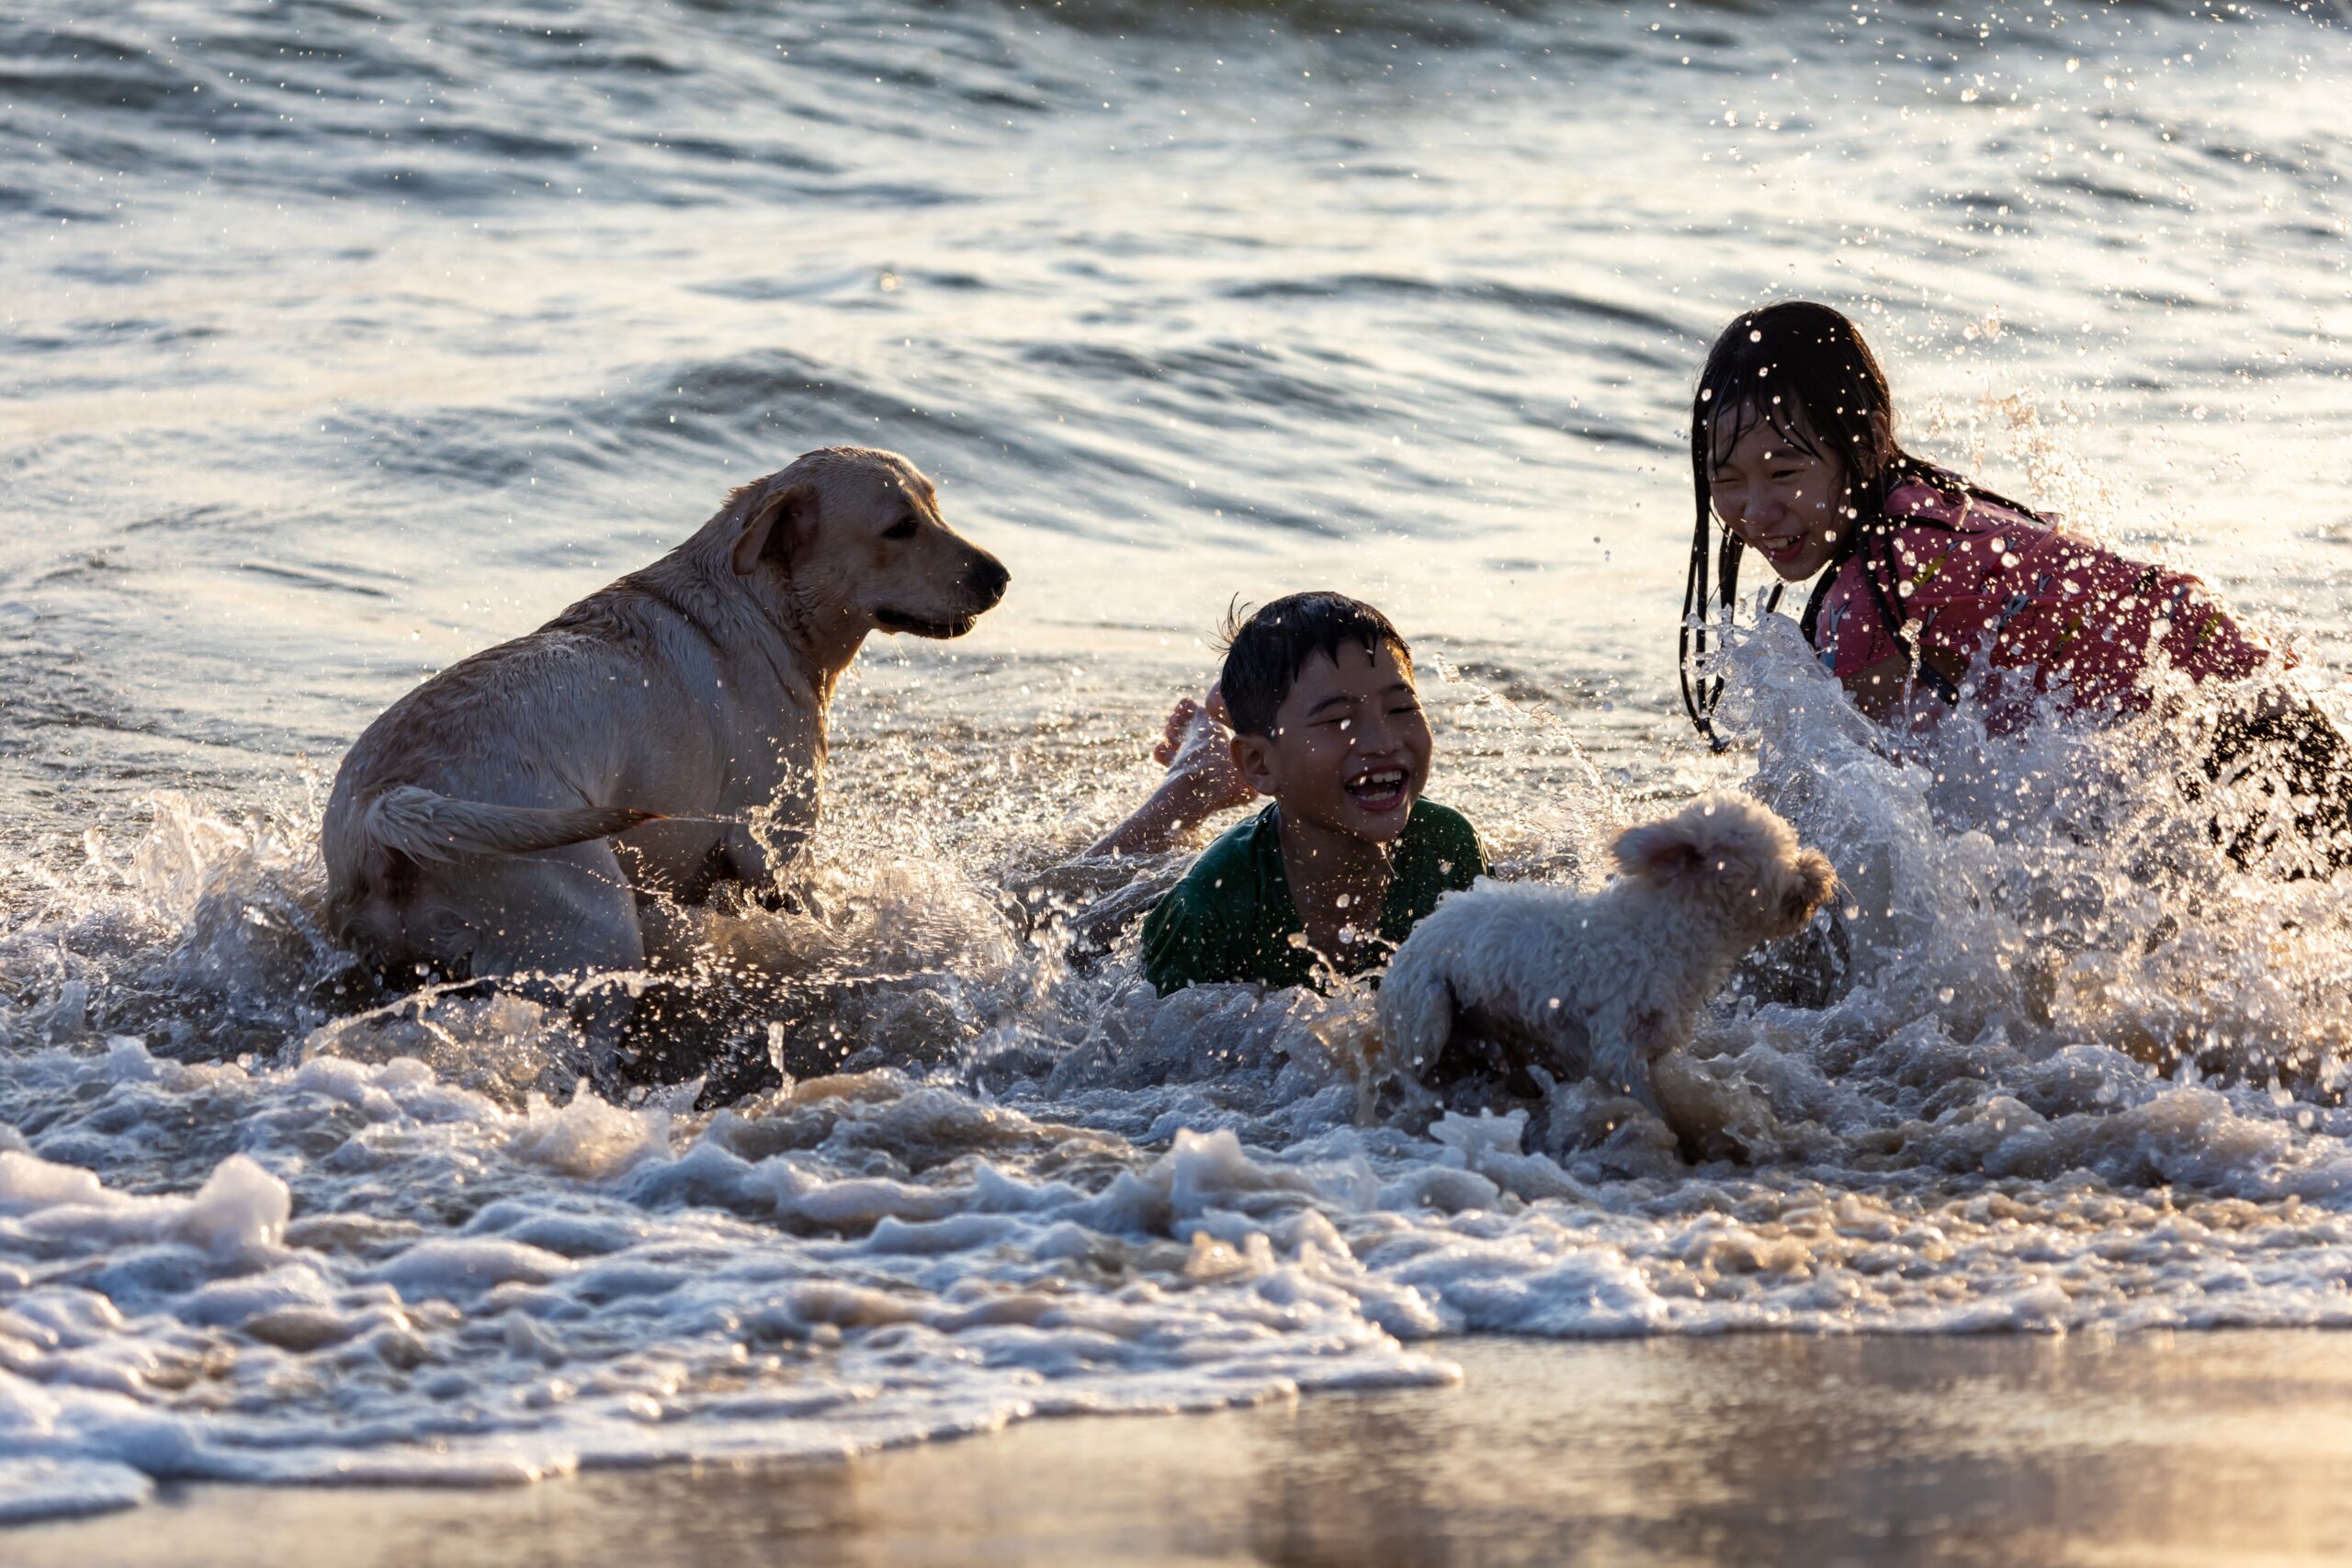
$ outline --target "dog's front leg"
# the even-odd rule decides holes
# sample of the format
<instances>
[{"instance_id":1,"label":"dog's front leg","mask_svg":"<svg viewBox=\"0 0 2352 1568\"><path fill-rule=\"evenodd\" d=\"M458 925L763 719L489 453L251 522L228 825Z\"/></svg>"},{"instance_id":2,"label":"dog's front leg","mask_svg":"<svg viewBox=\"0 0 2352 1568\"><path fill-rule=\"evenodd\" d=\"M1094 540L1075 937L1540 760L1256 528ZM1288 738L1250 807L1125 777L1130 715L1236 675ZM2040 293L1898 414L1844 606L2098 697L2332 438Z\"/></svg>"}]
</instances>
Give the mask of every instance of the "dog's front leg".
<instances>
[{"instance_id":1,"label":"dog's front leg","mask_svg":"<svg viewBox=\"0 0 2352 1568\"><path fill-rule=\"evenodd\" d=\"M1663 1013L1645 1010L1621 1019L1600 1021L1593 1033L1590 1064L1590 1077L1609 1088L1627 1094L1660 1122L1671 1125L1653 1083L1651 1064L1668 1044L1669 1022Z\"/></svg>"}]
</instances>

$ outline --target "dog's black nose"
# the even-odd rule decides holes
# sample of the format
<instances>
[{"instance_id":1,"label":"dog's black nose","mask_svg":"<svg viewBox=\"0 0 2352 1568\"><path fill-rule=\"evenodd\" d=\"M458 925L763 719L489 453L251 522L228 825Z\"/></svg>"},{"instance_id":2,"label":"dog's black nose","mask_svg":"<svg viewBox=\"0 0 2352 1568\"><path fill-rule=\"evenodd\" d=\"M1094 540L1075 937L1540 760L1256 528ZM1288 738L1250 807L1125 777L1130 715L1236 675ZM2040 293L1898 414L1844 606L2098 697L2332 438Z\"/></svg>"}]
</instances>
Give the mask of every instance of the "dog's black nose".
<instances>
[{"instance_id":1,"label":"dog's black nose","mask_svg":"<svg viewBox=\"0 0 2352 1568\"><path fill-rule=\"evenodd\" d=\"M969 574L968 582L972 591L982 602L983 609L992 607L1001 600L1010 581L1010 571L992 556L983 555Z\"/></svg>"}]
</instances>

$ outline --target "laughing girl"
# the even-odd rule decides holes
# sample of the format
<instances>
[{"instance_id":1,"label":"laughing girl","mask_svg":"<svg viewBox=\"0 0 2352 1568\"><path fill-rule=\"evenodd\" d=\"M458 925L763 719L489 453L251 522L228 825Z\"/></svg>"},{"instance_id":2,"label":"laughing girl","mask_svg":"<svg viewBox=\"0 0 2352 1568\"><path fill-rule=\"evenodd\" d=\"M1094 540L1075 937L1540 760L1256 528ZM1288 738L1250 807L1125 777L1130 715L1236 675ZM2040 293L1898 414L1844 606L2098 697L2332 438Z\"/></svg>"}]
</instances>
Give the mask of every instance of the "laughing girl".
<instances>
[{"instance_id":1,"label":"laughing girl","mask_svg":"<svg viewBox=\"0 0 2352 1568\"><path fill-rule=\"evenodd\" d=\"M2274 679L2289 662L2237 622L2193 576L2119 555L2058 527L2054 521L1902 448L1886 377L1853 321L1825 305L1784 300L1739 316L1715 342L1700 378L1690 426L1696 517L1681 634L1682 696L1695 726L1720 749L1711 717L1723 682L1701 672L1711 633L1729 620L1745 551L1757 550L1776 576L1768 613L1788 585L1815 581L1799 623L1810 644L1866 715L1893 727L1926 728L1959 703L1976 707L1989 733L2014 731L2053 711L2100 723L2147 708L2149 667L2159 659L2199 684L2229 683L2245 688L2219 724L2204 771L2217 779L2256 754L2299 801L2295 820L2303 838L2325 840L2331 867L2352 856L2352 751L2321 712ZM2243 861L2252 845L2244 835L2229 847Z\"/></svg>"}]
</instances>

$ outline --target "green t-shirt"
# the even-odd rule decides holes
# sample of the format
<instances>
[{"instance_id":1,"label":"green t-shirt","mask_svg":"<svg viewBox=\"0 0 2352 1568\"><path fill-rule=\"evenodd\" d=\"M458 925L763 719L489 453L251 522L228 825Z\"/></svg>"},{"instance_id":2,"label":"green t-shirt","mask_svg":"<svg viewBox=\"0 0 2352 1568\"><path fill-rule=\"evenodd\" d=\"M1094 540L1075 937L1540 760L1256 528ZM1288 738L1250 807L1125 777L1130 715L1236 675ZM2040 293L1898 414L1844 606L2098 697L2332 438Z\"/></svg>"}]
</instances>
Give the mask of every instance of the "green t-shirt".
<instances>
[{"instance_id":1,"label":"green t-shirt","mask_svg":"<svg viewBox=\"0 0 2352 1568\"><path fill-rule=\"evenodd\" d=\"M1280 848L1278 809L1271 805L1217 838L1153 911L1143 928L1142 951L1146 975L1161 996L1197 983L1253 981L1275 987L1311 985L1321 960L1304 942L1304 925L1289 889ZM1377 927L1381 942L1360 945L1346 972L1358 973L1384 960L1446 892L1465 887L1488 869L1476 832L1461 814L1426 800L1416 801L1394 849L1390 881Z\"/></svg>"}]
</instances>

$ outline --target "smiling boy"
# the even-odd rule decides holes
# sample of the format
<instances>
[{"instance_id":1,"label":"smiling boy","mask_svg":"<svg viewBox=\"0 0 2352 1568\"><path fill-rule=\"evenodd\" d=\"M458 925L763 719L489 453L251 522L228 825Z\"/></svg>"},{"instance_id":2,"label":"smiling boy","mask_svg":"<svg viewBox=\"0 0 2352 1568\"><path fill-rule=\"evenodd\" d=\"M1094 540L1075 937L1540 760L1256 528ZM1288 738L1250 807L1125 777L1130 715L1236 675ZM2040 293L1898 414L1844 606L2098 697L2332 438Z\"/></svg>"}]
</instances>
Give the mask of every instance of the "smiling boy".
<instances>
[{"instance_id":1,"label":"smiling boy","mask_svg":"<svg viewBox=\"0 0 2352 1568\"><path fill-rule=\"evenodd\" d=\"M1378 609L1335 592L1308 592L1272 602L1231 632L1219 688L1232 724L1231 760L1242 782L1272 804L1218 838L1153 912L1143 931L1144 971L1161 996L1199 982L1254 981L1270 987L1313 985L1320 973L1358 974L1381 963L1447 891L1465 887L1487 869L1476 832L1460 814L1420 798L1432 756L1432 736L1418 700L1408 646Z\"/></svg>"}]
</instances>

